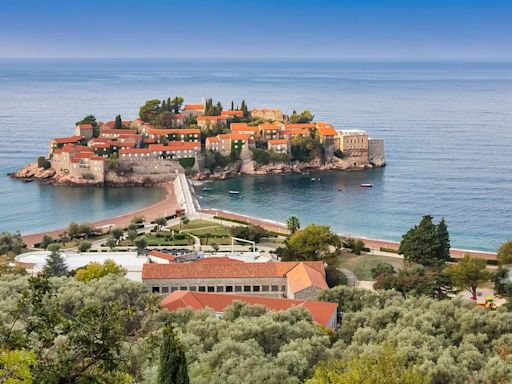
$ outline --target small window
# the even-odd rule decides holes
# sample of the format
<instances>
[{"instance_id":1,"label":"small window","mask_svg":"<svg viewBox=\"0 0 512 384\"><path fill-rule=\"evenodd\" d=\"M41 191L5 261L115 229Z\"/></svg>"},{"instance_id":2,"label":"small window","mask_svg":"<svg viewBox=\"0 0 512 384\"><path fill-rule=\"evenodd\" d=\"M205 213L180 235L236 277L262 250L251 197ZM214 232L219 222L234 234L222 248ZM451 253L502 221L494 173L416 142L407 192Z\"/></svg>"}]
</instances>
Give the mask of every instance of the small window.
<instances>
[{"instance_id":1,"label":"small window","mask_svg":"<svg viewBox=\"0 0 512 384\"><path fill-rule=\"evenodd\" d=\"M286 291L286 286L282 285L281 287L281 291Z\"/></svg>"},{"instance_id":2,"label":"small window","mask_svg":"<svg viewBox=\"0 0 512 384\"><path fill-rule=\"evenodd\" d=\"M195 286L189 286L189 291L196 291L197 289L197 287Z\"/></svg>"},{"instance_id":3,"label":"small window","mask_svg":"<svg viewBox=\"0 0 512 384\"><path fill-rule=\"evenodd\" d=\"M164 286L163 288L162 286L161 292L164 293L169 293L169 288L168 286Z\"/></svg>"},{"instance_id":4,"label":"small window","mask_svg":"<svg viewBox=\"0 0 512 384\"><path fill-rule=\"evenodd\" d=\"M199 292L205 292L205 286L199 286L198 289Z\"/></svg>"},{"instance_id":5,"label":"small window","mask_svg":"<svg viewBox=\"0 0 512 384\"><path fill-rule=\"evenodd\" d=\"M270 287L267 285L263 285L262 287L262 291L264 292L268 292Z\"/></svg>"},{"instance_id":6,"label":"small window","mask_svg":"<svg viewBox=\"0 0 512 384\"><path fill-rule=\"evenodd\" d=\"M254 285L252 290L254 291L252 292L260 292L260 286L258 285Z\"/></svg>"},{"instance_id":7,"label":"small window","mask_svg":"<svg viewBox=\"0 0 512 384\"><path fill-rule=\"evenodd\" d=\"M277 292L278 290L278 286L276 285L272 285L271 288L272 292Z\"/></svg>"},{"instance_id":8,"label":"small window","mask_svg":"<svg viewBox=\"0 0 512 384\"><path fill-rule=\"evenodd\" d=\"M215 287L213 286L208 286L207 288L207 292L215 292Z\"/></svg>"},{"instance_id":9,"label":"small window","mask_svg":"<svg viewBox=\"0 0 512 384\"><path fill-rule=\"evenodd\" d=\"M179 290L184 291L186 291L187 290L187 286L180 286Z\"/></svg>"},{"instance_id":10,"label":"small window","mask_svg":"<svg viewBox=\"0 0 512 384\"><path fill-rule=\"evenodd\" d=\"M240 286L235 286L235 292L241 292L242 291L242 287Z\"/></svg>"},{"instance_id":11,"label":"small window","mask_svg":"<svg viewBox=\"0 0 512 384\"><path fill-rule=\"evenodd\" d=\"M233 292L233 286L226 286L225 289L226 292Z\"/></svg>"},{"instance_id":12,"label":"small window","mask_svg":"<svg viewBox=\"0 0 512 384\"><path fill-rule=\"evenodd\" d=\"M219 292L224 292L224 286L217 286L216 291Z\"/></svg>"},{"instance_id":13,"label":"small window","mask_svg":"<svg viewBox=\"0 0 512 384\"><path fill-rule=\"evenodd\" d=\"M246 285L245 284L243 288L244 292L251 292L251 286Z\"/></svg>"},{"instance_id":14,"label":"small window","mask_svg":"<svg viewBox=\"0 0 512 384\"><path fill-rule=\"evenodd\" d=\"M152 289L152 293L160 293L160 287L158 286L153 286Z\"/></svg>"}]
</instances>

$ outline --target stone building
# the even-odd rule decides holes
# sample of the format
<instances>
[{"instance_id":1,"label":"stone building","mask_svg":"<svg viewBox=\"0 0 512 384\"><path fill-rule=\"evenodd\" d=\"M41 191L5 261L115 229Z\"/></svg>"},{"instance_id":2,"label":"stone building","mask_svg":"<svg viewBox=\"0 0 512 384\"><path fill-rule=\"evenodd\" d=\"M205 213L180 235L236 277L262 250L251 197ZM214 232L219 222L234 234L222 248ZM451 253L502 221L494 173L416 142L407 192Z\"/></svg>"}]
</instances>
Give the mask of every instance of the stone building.
<instances>
[{"instance_id":1,"label":"stone building","mask_svg":"<svg viewBox=\"0 0 512 384\"><path fill-rule=\"evenodd\" d=\"M252 117L260 118L262 119L276 121L283 121L284 116L281 110L279 109L268 109L264 108L262 109L254 109L250 111L251 118Z\"/></svg>"},{"instance_id":2,"label":"stone building","mask_svg":"<svg viewBox=\"0 0 512 384\"><path fill-rule=\"evenodd\" d=\"M281 154L286 154L290 153L290 144L289 140L285 139L272 139L267 141L267 149Z\"/></svg>"},{"instance_id":3,"label":"stone building","mask_svg":"<svg viewBox=\"0 0 512 384\"><path fill-rule=\"evenodd\" d=\"M78 136L82 136L87 140L92 138L93 136L93 126L90 124L76 124L75 129L75 135Z\"/></svg>"},{"instance_id":4,"label":"stone building","mask_svg":"<svg viewBox=\"0 0 512 384\"><path fill-rule=\"evenodd\" d=\"M372 138L368 138L368 158L370 163L376 166L384 166L385 162L384 139Z\"/></svg>"},{"instance_id":5,"label":"stone building","mask_svg":"<svg viewBox=\"0 0 512 384\"><path fill-rule=\"evenodd\" d=\"M338 131L339 147L341 151L345 154L350 155L353 153L368 153L368 136L366 132L361 130L357 130L342 130Z\"/></svg>"},{"instance_id":6,"label":"stone building","mask_svg":"<svg viewBox=\"0 0 512 384\"><path fill-rule=\"evenodd\" d=\"M207 262L198 261L184 264L145 264L142 273L142 280L149 290L156 293L171 293L178 290L196 292L212 292L232 294L242 294L301 299L313 298L320 290L328 288L325 278L325 270L322 262L282 262L260 263L230 262Z\"/></svg>"}]
</instances>

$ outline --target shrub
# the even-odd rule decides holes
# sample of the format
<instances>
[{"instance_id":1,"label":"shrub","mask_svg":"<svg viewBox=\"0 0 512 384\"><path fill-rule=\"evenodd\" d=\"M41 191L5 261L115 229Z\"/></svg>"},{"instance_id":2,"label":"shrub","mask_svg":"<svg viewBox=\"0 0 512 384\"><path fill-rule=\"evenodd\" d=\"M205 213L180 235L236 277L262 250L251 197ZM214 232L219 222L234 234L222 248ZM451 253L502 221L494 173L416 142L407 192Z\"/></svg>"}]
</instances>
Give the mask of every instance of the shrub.
<instances>
[{"instance_id":1,"label":"shrub","mask_svg":"<svg viewBox=\"0 0 512 384\"><path fill-rule=\"evenodd\" d=\"M380 262L373 267L371 269L372 278L374 279L379 276L383 274L392 274L396 273L394 268L391 264L383 262Z\"/></svg>"},{"instance_id":2,"label":"shrub","mask_svg":"<svg viewBox=\"0 0 512 384\"><path fill-rule=\"evenodd\" d=\"M184 168L192 168L195 164L195 158L191 157L193 158L182 158L178 160L180 165Z\"/></svg>"},{"instance_id":3,"label":"shrub","mask_svg":"<svg viewBox=\"0 0 512 384\"><path fill-rule=\"evenodd\" d=\"M45 169L45 170L50 168L51 167L51 163L43 156L39 156L37 160L38 167L41 168Z\"/></svg>"},{"instance_id":4,"label":"shrub","mask_svg":"<svg viewBox=\"0 0 512 384\"><path fill-rule=\"evenodd\" d=\"M381 252L385 252L398 254L398 250L393 248L385 247L381 247L379 248Z\"/></svg>"},{"instance_id":5,"label":"shrub","mask_svg":"<svg viewBox=\"0 0 512 384\"><path fill-rule=\"evenodd\" d=\"M335 156L340 159L343 159L344 155L343 157L343 153L340 149L336 149L334 152L334 156Z\"/></svg>"}]
</instances>

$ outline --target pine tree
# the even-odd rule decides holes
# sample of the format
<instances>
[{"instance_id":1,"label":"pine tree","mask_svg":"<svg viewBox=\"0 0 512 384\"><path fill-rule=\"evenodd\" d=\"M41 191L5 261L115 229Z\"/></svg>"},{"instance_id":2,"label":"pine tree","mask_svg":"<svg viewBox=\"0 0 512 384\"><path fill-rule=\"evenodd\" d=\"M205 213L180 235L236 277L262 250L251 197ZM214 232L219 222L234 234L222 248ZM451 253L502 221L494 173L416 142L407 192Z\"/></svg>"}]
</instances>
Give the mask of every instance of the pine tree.
<instances>
[{"instance_id":1,"label":"pine tree","mask_svg":"<svg viewBox=\"0 0 512 384\"><path fill-rule=\"evenodd\" d=\"M231 105L231 111L234 111L234 103L232 100Z\"/></svg>"},{"instance_id":2,"label":"pine tree","mask_svg":"<svg viewBox=\"0 0 512 384\"><path fill-rule=\"evenodd\" d=\"M448 229L447 225L445 221L444 216L437 226L437 234L439 241L438 258L445 261L449 260L450 256L450 241Z\"/></svg>"},{"instance_id":3,"label":"pine tree","mask_svg":"<svg viewBox=\"0 0 512 384\"><path fill-rule=\"evenodd\" d=\"M157 383L160 384L188 384L189 382L187 363L184 351L175 334L171 325L166 325L163 332L163 338L160 350L160 359Z\"/></svg>"},{"instance_id":4,"label":"pine tree","mask_svg":"<svg viewBox=\"0 0 512 384\"><path fill-rule=\"evenodd\" d=\"M432 222L433 218L431 215L425 215L422 219L419 225L412 228L403 236L400 244L399 253L404 255L405 260L415 262L424 265L434 265L438 263L438 253L440 246L440 244L437 232L437 226Z\"/></svg>"},{"instance_id":5,"label":"pine tree","mask_svg":"<svg viewBox=\"0 0 512 384\"><path fill-rule=\"evenodd\" d=\"M65 262L64 258L59 251L60 248L58 244L49 244L48 248L51 252L47 259L46 264L43 270L43 274L48 277L65 276L68 274L68 268Z\"/></svg>"},{"instance_id":6,"label":"pine tree","mask_svg":"<svg viewBox=\"0 0 512 384\"><path fill-rule=\"evenodd\" d=\"M121 115L117 115L115 119L114 129L122 129L123 127L122 122Z\"/></svg>"},{"instance_id":7,"label":"pine tree","mask_svg":"<svg viewBox=\"0 0 512 384\"><path fill-rule=\"evenodd\" d=\"M163 111L167 111L168 107L166 103L166 102L165 98L163 101L162 99L161 106L161 110Z\"/></svg>"}]
</instances>

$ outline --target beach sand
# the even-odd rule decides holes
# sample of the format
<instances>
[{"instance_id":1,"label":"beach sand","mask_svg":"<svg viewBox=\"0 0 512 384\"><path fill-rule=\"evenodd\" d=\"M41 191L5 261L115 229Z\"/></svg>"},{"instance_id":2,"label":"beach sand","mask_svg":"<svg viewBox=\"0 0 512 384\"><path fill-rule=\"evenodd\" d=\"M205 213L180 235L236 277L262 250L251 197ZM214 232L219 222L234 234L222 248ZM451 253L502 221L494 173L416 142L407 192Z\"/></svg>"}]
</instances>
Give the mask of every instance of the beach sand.
<instances>
[{"instance_id":1,"label":"beach sand","mask_svg":"<svg viewBox=\"0 0 512 384\"><path fill-rule=\"evenodd\" d=\"M118 216L90 223L92 227L99 227L109 225L117 227L126 227L131 221L134 216L144 216L147 222L154 220L155 218L167 215L168 216L174 214L176 210L180 208L175 195L173 184L173 182L160 184L157 186L166 189L166 194L164 199L147 207L143 208ZM65 228L33 234L22 235L22 238L28 247L33 247L33 245L41 241L44 235L48 235L55 239L58 239L59 234L63 233L68 230Z\"/></svg>"},{"instance_id":2,"label":"beach sand","mask_svg":"<svg viewBox=\"0 0 512 384\"><path fill-rule=\"evenodd\" d=\"M290 233L289 232L285 224L273 221L251 217L227 211L214 209L202 209L201 212L218 216L239 220L246 221L252 224L258 225L270 231L286 234ZM472 257L480 258L488 260L496 260L497 256L495 252L486 252L471 250L467 250L451 248L450 253L453 258L462 258L466 252ZM374 250L378 250L382 247L395 249L399 249L399 242L388 241L384 240L364 238L362 237L358 238L354 238L363 240L367 247Z\"/></svg>"}]
</instances>

